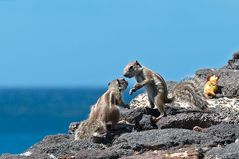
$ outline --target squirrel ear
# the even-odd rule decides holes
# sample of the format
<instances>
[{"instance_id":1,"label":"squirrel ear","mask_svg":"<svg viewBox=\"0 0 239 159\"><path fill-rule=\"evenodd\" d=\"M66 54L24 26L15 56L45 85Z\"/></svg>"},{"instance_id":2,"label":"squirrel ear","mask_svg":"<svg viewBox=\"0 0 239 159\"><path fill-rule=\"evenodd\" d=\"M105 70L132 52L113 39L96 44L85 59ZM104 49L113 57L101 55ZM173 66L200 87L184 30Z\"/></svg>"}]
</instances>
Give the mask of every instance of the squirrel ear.
<instances>
[{"instance_id":1,"label":"squirrel ear","mask_svg":"<svg viewBox=\"0 0 239 159\"><path fill-rule=\"evenodd\" d=\"M135 63L139 66L141 66L139 62L136 60Z\"/></svg>"}]
</instances>

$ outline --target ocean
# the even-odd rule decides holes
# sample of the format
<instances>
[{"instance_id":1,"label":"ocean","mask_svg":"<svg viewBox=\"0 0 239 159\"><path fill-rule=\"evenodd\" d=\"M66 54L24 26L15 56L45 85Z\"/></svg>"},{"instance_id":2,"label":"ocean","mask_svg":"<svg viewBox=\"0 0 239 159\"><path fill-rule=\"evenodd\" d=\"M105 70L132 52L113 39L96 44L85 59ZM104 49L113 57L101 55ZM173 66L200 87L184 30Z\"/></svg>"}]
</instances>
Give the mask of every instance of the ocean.
<instances>
[{"instance_id":1,"label":"ocean","mask_svg":"<svg viewBox=\"0 0 239 159\"><path fill-rule=\"evenodd\" d=\"M96 89L92 88L66 89L22 89L0 89L0 154L5 153L10 153L14 154L21 153L27 149L32 145L40 141L47 135L51 135L68 132L68 127L70 123L76 121L80 121L87 118L90 110L90 106L93 105L106 89L102 88ZM136 94L132 97L125 93L125 101L129 102Z\"/></svg>"}]
</instances>

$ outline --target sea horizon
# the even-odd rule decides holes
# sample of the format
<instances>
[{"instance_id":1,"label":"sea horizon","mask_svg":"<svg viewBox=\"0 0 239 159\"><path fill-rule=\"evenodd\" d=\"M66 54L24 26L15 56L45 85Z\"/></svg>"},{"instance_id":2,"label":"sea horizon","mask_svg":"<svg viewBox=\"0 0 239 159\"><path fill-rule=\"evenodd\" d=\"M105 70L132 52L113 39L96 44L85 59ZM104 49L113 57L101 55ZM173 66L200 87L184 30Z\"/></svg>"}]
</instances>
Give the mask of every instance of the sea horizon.
<instances>
[{"instance_id":1,"label":"sea horizon","mask_svg":"<svg viewBox=\"0 0 239 159\"><path fill-rule=\"evenodd\" d=\"M22 153L34 144L42 140L46 135L64 134L68 134L68 127L71 122L78 122L87 118L91 107L106 90L107 88L100 87L96 88L81 88L70 88L56 87L47 88L37 87L26 88L20 87L12 88L0 88L0 124L0 154L8 153L15 154ZM128 96L128 89L124 94L127 104L134 97Z\"/></svg>"}]
</instances>

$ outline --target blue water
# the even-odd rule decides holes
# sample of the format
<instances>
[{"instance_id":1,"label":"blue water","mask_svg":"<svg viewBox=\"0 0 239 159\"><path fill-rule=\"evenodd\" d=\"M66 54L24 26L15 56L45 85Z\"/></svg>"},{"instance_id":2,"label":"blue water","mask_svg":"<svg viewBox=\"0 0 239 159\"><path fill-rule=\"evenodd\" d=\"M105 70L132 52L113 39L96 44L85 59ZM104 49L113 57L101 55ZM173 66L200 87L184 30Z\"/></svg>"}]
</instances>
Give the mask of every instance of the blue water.
<instances>
[{"instance_id":1,"label":"blue water","mask_svg":"<svg viewBox=\"0 0 239 159\"><path fill-rule=\"evenodd\" d=\"M35 143L43 139L44 136L52 134L67 133L69 124L74 121L80 121L87 118L91 105L95 103L96 101L106 89L0 89L0 154L5 153L21 153ZM125 95L126 99L125 99L128 103L132 97Z\"/></svg>"}]
</instances>

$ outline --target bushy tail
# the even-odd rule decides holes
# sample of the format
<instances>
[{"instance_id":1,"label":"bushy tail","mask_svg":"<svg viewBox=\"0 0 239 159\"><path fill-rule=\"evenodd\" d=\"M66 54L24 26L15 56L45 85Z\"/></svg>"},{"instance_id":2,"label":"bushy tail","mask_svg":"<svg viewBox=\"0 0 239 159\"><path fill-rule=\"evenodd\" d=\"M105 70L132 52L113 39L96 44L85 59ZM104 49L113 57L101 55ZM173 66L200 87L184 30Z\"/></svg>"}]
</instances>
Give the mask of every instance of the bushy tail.
<instances>
[{"instance_id":1,"label":"bushy tail","mask_svg":"<svg viewBox=\"0 0 239 159\"><path fill-rule=\"evenodd\" d=\"M198 81L194 79L189 79L184 81L183 81L176 85L174 89L173 95L174 97L174 101L182 102L186 102L187 103L192 104L204 111L207 111L208 105L208 103L202 94L201 91L200 87L201 83Z\"/></svg>"},{"instance_id":2,"label":"bushy tail","mask_svg":"<svg viewBox=\"0 0 239 159\"><path fill-rule=\"evenodd\" d=\"M91 121L88 119L83 121L82 121L78 127L75 132L75 140L79 140L93 137L99 136L103 136L107 131L106 125L101 121L99 120Z\"/></svg>"}]
</instances>

